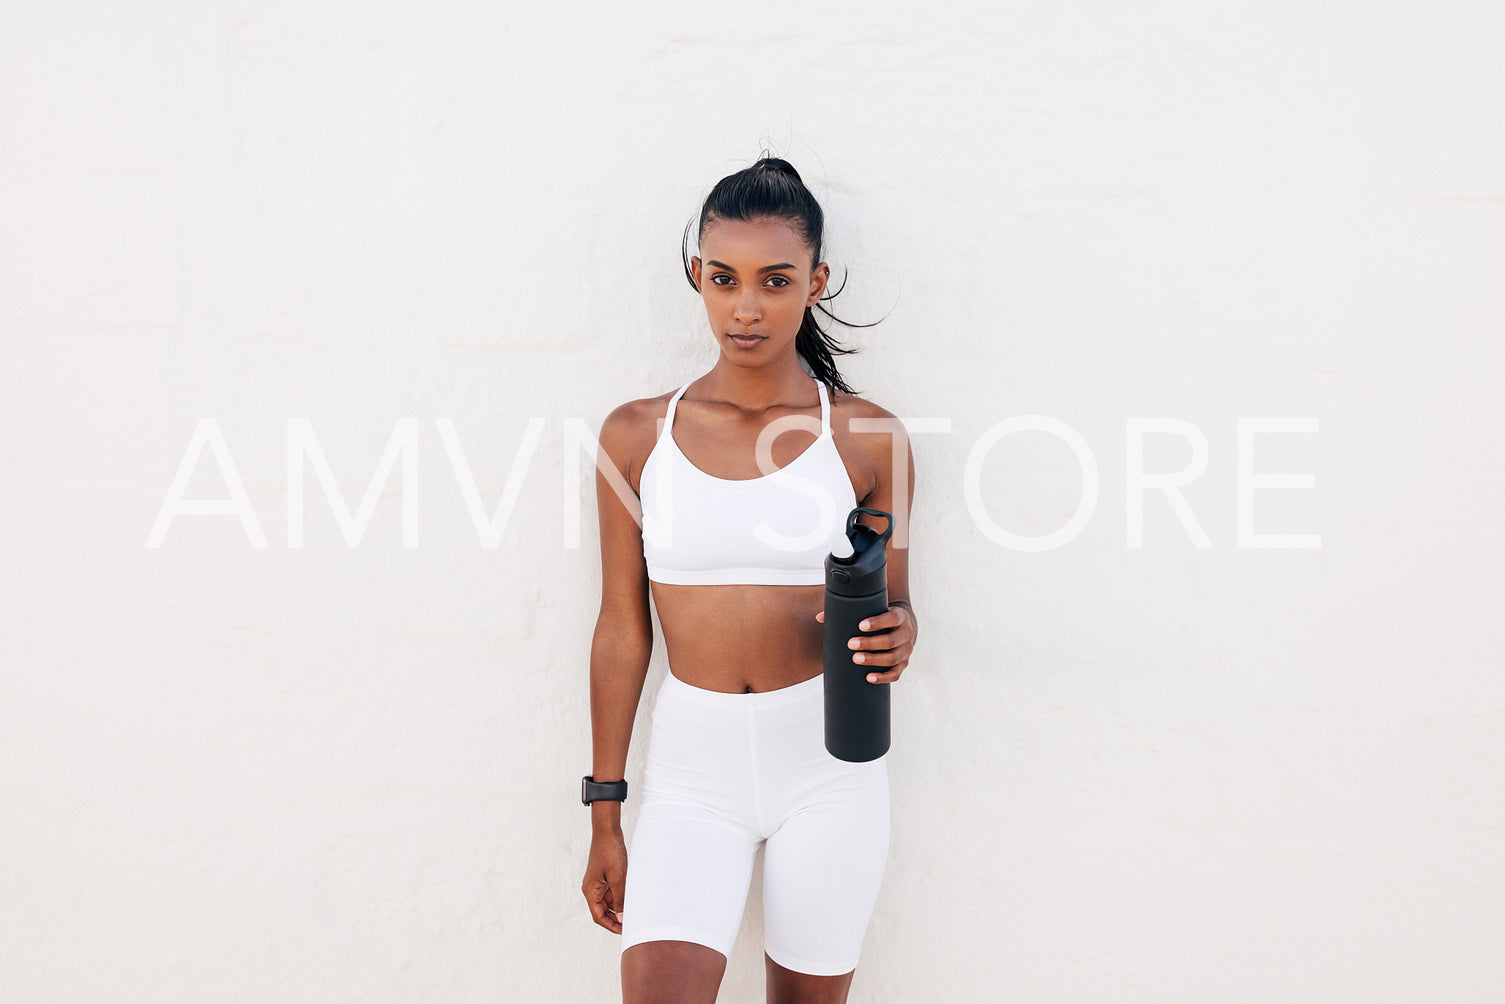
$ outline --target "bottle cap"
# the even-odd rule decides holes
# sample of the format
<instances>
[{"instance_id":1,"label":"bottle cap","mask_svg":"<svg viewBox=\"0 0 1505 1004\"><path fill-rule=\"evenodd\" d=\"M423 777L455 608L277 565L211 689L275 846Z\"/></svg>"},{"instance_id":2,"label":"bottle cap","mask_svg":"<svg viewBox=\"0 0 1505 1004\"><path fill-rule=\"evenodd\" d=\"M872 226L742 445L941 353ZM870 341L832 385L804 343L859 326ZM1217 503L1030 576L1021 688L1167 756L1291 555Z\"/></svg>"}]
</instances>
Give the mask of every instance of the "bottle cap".
<instances>
[{"instance_id":1,"label":"bottle cap","mask_svg":"<svg viewBox=\"0 0 1505 1004\"><path fill-rule=\"evenodd\" d=\"M874 593L886 587L886 544L892 533L893 525L892 515L882 510L866 507L856 507L847 517L845 539L850 546L851 554L841 555L834 550L825 560L827 590L843 595L860 596ZM880 532L856 521L861 512L884 517L888 525Z\"/></svg>"}]
</instances>

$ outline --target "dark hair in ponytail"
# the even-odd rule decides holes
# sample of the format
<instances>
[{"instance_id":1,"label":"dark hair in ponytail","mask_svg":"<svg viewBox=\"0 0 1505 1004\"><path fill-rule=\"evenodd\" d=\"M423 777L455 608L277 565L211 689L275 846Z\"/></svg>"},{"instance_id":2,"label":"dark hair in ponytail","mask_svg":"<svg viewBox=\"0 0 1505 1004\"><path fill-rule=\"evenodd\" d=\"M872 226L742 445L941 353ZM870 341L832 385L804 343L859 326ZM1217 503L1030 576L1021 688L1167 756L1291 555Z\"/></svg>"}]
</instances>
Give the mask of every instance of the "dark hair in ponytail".
<instances>
[{"instance_id":1,"label":"dark hair in ponytail","mask_svg":"<svg viewBox=\"0 0 1505 1004\"><path fill-rule=\"evenodd\" d=\"M698 216L697 243L715 220L753 221L770 217L787 222L812 253L811 268L821 260L824 234L824 213L794 167L787 160L764 156L750 167L719 180L707 197ZM843 347L817 325L812 308L807 306L796 340L796 350L807 361L815 377L832 388L855 395L837 369L833 356L861 351ZM696 290L688 252L689 232L696 222L693 218L686 227L682 248L685 276ZM870 327L874 325L843 322L819 303L814 306L838 323L851 327ZM821 298L833 299L840 289Z\"/></svg>"}]
</instances>

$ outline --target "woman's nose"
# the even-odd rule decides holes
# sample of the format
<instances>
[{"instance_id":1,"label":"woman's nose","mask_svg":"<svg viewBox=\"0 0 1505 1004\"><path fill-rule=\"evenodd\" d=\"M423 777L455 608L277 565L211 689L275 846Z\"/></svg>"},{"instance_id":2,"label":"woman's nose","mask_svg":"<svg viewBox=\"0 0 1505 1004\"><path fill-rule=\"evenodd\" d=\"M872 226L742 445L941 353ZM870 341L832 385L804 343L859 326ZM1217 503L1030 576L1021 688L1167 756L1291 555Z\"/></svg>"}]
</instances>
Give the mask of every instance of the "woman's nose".
<instances>
[{"instance_id":1,"label":"woman's nose","mask_svg":"<svg viewBox=\"0 0 1505 1004\"><path fill-rule=\"evenodd\" d=\"M760 319L760 308L756 296L752 294L746 294L738 298L735 309L735 317L739 323L748 324L754 323Z\"/></svg>"}]
</instances>

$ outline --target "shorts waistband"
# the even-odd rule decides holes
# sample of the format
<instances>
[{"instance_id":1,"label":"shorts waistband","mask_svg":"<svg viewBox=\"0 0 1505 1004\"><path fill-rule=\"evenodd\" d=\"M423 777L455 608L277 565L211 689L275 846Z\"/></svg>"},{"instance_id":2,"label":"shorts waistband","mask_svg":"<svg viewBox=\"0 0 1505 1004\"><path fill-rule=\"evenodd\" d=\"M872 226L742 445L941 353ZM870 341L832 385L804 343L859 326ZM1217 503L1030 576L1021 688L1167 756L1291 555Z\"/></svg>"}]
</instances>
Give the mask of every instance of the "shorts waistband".
<instances>
[{"instance_id":1,"label":"shorts waistband","mask_svg":"<svg viewBox=\"0 0 1505 1004\"><path fill-rule=\"evenodd\" d=\"M715 691L690 685L679 678L670 670L666 675L660 691L672 693L678 697L706 707L723 709L742 708L772 708L815 699L824 695L824 673L789 686L769 691L745 693Z\"/></svg>"}]
</instances>

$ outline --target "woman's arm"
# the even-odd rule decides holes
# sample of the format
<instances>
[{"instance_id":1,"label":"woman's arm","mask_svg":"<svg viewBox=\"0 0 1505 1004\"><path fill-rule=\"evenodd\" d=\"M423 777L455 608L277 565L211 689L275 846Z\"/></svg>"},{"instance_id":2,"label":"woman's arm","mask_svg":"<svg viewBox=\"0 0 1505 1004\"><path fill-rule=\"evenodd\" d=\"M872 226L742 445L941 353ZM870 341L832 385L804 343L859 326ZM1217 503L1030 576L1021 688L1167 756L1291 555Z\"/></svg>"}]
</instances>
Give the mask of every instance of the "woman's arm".
<instances>
[{"instance_id":1,"label":"woman's arm","mask_svg":"<svg viewBox=\"0 0 1505 1004\"><path fill-rule=\"evenodd\" d=\"M632 508L641 511L635 496L619 497L598 464L595 481L602 559L602 597L590 653L590 700L593 778L604 783L624 779L630 738L652 651L649 588L640 530ZM626 849L621 827L621 801L607 800L591 802L592 843L582 890L596 924L620 934L625 891ZM601 463L609 464L630 487L627 475L638 426L635 402L617 408L605 419L598 439Z\"/></svg>"}]
</instances>

